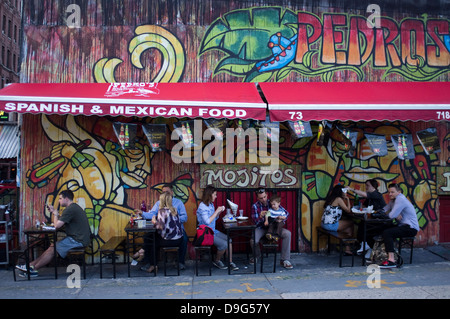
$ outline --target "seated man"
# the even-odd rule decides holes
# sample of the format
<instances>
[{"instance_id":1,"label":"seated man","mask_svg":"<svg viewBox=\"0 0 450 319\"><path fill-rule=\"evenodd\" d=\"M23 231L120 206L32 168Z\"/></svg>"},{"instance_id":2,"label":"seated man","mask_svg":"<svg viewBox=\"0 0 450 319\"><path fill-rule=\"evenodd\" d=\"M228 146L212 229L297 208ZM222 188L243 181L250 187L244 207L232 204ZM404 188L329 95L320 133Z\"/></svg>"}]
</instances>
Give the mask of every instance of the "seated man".
<instances>
[{"instance_id":1,"label":"seated man","mask_svg":"<svg viewBox=\"0 0 450 319\"><path fill-rule=\"evenodd\" d=\"M69 190L64 190L59 195L59 205L65 208L60 217L59 212L49 204L47 207L53 216L53 222L56 229L58 229L65 226L66 237L56 243L56 251L62 258L66 257L69 250L75 248L85 247L89 245L90 241L90 228L88 220L84 211L79 205L73 202L74 196L73 192ZM30 263L30 275L34 277L38 276L38 269L44 267L54 259L54 248L52 243L51 246L40 256L35 260ZM24 272L27 272L26 265L17 265L16 268Z\"/></svg>"},{"instance_id":2,"label":"seated man","mask_svg":"<svg viewBox=\"0 0 450 319\"><path fill-rule=\"evenodd\" d=\"M384 229L381 234L384 242L386 251L388 254L388 260L383 263L379 268L392 268L396 267L394 252L394 239L401 237L414 237L420 229L416 212L414 207L402 193L399 185L394 183L388 186L389 196L391 201L383 209L384 212L389 212L389 218L396 218L398 222L397 225L391 225Z\"/></svg>"},{"instance_id":3,"label":"seated man","mask_svg":"<svg viewBox=\"0 0 450 319\"><path fill-rule=\"evenodd\" d=\"M259 244L260 239L266 234L267 230L264 226L265 219L265 215L269 209L269 202L267 192L263 189L256 190L257 202L252 205L252 210L251 215L254 222L256 226L255 235L255 243L250 246L255 247L255 254L257 258L261 255ZM283 228L281 234L282 243L281 252L281 258L280 262L283 267L287 269L293 269L293 265L290 261L290 255L291 233L288 229ZM251 260L251 262L256 262L256 260Z\"/></svg>"}]
</instances>

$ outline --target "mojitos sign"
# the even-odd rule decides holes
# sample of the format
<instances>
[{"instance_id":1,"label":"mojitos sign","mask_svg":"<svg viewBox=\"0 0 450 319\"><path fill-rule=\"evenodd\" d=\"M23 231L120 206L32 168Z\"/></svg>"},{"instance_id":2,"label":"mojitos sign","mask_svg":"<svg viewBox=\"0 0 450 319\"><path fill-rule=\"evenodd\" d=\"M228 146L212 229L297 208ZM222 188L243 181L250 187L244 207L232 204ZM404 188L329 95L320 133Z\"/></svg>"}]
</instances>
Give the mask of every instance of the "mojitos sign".
<instances>
[{"instance_id":1,"label":"mojitos sign","mask_svg":"<svg viewBox=\"0 0 450 319\"><path fill-rule=\"evenodd\" d=\"M217 65L215 73L224 72L243 77L245 81L263 82L268 81L281 81L293 72L309 77L321 76L323 81L331 81L335 71L353 71L359 81L366 81L362 67L371 63L373 69L385 70L384 78L392 74L401 75L405 79L415 81L430 81L441 75L450 71L450 40L449 23L447 19L428 18L426 14L419 18L404 18L400 21L391 17L381 16L382 8L375 6L364 15L353 15L345 13L324 13L320 16L310 12L297 12L278 7L254 8L232 11L215 20L204 37L199 51L199 55L211 50L218 50L224 52L225 56Z\"/></svg>"},{"instance_id":2,"label":"mojitos sign","mask_svg":"<svg viewBox=\"0 0 450 319\"><path fill-rule=\"evenodd\" d=\"M212 185L218 188L245 188L249 189L260 188L300 188L301 184L301 165L288 165L290 166L280 165L276 170L271 170L269 166L261 165L213 165L200 165L200 187L204 188L208 185Z\"/></svg>"}]
</instances>

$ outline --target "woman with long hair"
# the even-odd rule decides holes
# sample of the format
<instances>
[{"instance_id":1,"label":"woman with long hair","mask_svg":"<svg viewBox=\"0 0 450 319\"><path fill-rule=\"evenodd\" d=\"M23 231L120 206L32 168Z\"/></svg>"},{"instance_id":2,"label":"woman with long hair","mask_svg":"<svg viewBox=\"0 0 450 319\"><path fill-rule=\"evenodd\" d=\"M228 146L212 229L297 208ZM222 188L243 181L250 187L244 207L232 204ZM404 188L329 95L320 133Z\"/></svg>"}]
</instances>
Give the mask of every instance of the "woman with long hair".
<instances>
[{"instance_id":1,"label":"woman with long hair","mask_svg":"<svg viewBox=\"0 0 450 319\"><path fill-rule=\"evenodd\" d=\"M177 211L172 205L172 194L165 192L160 195L160 204L157 216L153 216L152 221L158 231L155 237L155 251L153 251L153 244L148 244L145 250L149 257L150 263L149 267L143 267L143 270L150 272L157 271L157 265L159 253L161 247L180 247L183 238L181 223Z\"/></svg>"},{"instance_id":2,"label":"woman with long hair","mask_svg":"<svg viewBox=\"0 0 450 319\"><path fill-rule=\"evenodd\" d=\"M343 211L350 213L351 211L350 201L347 195L346 191L343 191L344 187L341 185L337 185L333 187L333 188L329 196L325 199L324 210L321 221L321 227L326 230L331 231L335 231L344 233L352 237L354 225L351 220L343 220L342 217ZM352 254L349 246L346 246L345 254Z\"/></svg>"},{"instance_id":3,"label":"woman with long hair","mask_svg":"<svg viewBox=\"0 0 450 319\"><path fill-rule=\"evenodd\" d=\"M227 250L227 236L216 229L216 221L219 217L221 213L225 210L225 206L220 206L216 210L213 203L217 197L217 192L214 186L207 186L203 192L202 201L199 206L197 212L197 219L199 225L205 225L213 229L214 233L214 244L217 248L217 252L216 257L213 263L217 268L222 269L227 269L227 268L222 261L222 257ZM240 269L232 261L232 246L230 241L228 249L230 256L230 267L232 270L236 270Z\"/></svg>"}]
</instances>

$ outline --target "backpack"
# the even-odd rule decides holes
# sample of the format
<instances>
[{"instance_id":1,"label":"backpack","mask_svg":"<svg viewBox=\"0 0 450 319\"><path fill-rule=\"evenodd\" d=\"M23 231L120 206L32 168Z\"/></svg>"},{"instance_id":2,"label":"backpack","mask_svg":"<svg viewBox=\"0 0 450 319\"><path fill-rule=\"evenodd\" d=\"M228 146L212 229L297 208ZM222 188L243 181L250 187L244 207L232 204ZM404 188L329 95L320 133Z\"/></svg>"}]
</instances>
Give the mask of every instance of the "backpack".
<instances>
[{"instance_id":1,"label":"backpack","mask_svg":"<svg viewBox=\"0 0 450 319\"><path fill-rule=\"evenodd\" d=\"M375 241L370 258L371 262L375 264L380 265L385 261L388 260L388 254L385 249L385 245L382 239L378 237ZM397 266L400 267L403 265L403 258L395 250L394 255L394 256Z\"/></svg>"},{"instance_id":2,"label":"backpack","mask_svg":"<svg viewBox=\"0 0 450 319\"><path fill-rule=\"evenodd\" d=\"M209 246L213 245L214 239L214 231L209 227L205 225L199 225L196 231L196 235L194 239L194 245L197 246Z\"/></svg>"}]
</instances>

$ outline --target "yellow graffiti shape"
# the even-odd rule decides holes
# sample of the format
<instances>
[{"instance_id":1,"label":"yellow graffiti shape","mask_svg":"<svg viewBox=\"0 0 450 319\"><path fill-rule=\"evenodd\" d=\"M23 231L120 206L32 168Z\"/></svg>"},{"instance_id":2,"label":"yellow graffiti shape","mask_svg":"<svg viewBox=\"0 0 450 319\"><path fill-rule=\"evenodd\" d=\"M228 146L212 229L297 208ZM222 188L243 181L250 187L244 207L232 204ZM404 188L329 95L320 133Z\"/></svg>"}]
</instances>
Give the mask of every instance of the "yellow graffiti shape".
<instances>
[{"instance_id":1,"label":"yellow graffiti shape","mask_svg":"<svg viewBox=\"0 0 450 319\"><path fill-rule=\"evenodd\" d=\"M248 283L243 283L239 286L245 286L246 288L246 292L254 292L259 291L268 292L270 291L264 288L251 288L252 284ZM234 288L226 291L228 293L242 293L245 292L241 289L238 289Z\"/></svg>"},{"instance_id":2,"label":"yellow graffiti shape","mask_svg":"<svg viewBox=\"0 0 450 319\"><path fill-rule=\"evenodd\" d=\"M142 69L141 56L143 53L149 49L157 49L163 56L161 68L158 74L152 82L178 82L181 77L182 76L185 64L185 55L183 47L179 40L170 32L164 28L156 25L142 25L135 29L136 36L129 42L129 52L131 55L131 63L137 68Z\"/></svg>"},{"instance_id":3,"label":"yellow graffiti shape","mask_svg":"<svg viewBox=\"0 0 450 319\"><path fill-rule=\"evenodd\" d=\"M95 63L94 68L94 78L97 83L112 83L116 82L114 74L116 68L119 64L123 62L121 59L115 58L103 58L101 59Z\"/></svg>"},{"instance_id":4,"label":"yellow graffiti shape","mask_svg":"<svg viewBox=\"0 0 450 319\"><path fill-rule=\"evenodd\" d=\"M159 70L152 82L179 82L183 74L186 61L185 52L182 44L175 35L161 26L153 25L142 25L135 28L135 37L131 39L128 49L130 56L131 64L138 69L143 69L144 67L141 60L142 54L148 50L153 49L159 51L162 57ZM106 57L100 59L94 64L93 71L93 77L97 83L113 83L117 82L115 76L116 67L124 61L119 58L110 58Z\"/></svg>"}]
</instances>

